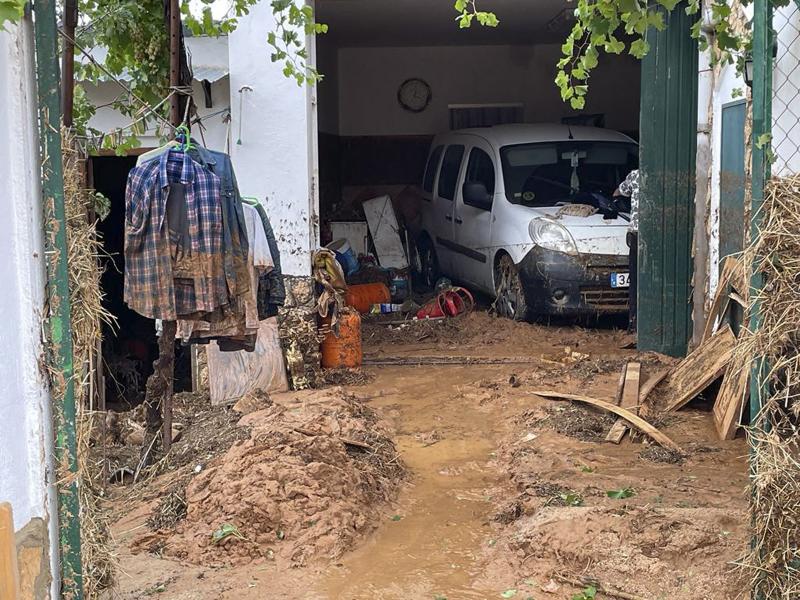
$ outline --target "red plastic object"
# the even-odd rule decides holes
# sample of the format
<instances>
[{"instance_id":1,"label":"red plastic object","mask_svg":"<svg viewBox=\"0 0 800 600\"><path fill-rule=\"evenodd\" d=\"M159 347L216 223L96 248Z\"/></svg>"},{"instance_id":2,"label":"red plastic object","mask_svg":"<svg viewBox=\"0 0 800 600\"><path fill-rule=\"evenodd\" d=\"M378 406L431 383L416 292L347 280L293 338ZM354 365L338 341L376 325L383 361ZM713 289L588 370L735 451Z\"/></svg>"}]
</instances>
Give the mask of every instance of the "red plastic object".
<instances>
[{"instance_id":1,"label":"red plastic object","mask_svg":"<svg viewBox=\"0 0 800 600\"><path fill-rule=\"evenodd\" d=\"M417 319L452 317L471 312L474 306L474 300L471 294L467 289L459 287L455 287L441 292L432 300L417 311Z\"/></svg>"}]
</instances>

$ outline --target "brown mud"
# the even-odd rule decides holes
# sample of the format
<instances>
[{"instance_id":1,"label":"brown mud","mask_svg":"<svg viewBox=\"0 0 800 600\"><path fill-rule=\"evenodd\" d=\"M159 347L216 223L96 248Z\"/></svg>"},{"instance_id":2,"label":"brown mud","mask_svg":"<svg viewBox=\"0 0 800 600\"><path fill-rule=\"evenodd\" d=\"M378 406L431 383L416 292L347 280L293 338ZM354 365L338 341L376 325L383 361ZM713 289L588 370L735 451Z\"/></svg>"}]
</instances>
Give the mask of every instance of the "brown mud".
<instances>
[{"instance_id":1,"label":"brown mud","mask_svg":"<svg viewBox=\"0 0 800 600\"><path fill-rule=\"evenodd\" d=\"M299 508L283 506L281 519L249 516L239 528L260 524L254 547L233 538L224 554L209 550L208 537L218 515L240 515L249 493L230 491L244 481L252 494L268 495L268 479L258 474L265 467L258 455L240 464L241 440L196 475L190 474L187 518L174 524L172 530L155 534L147 524L171 485L171 473L153 479L143 501L113 501L120 518L115 528L121 566L117 598L205 599L209 598L370 599L570 598L584 587L563 582L588 577L610 587L649 599L691 600L734 598L742 588L729 564L746 551L746 443L717 441L708 407L692 405L663 421L663 431L690 452L683 461L643 442L626 439L618 446L603 442L601 434L614 420L589 408L541 398L531 392L543 388L613 399L623 362L635 357L643 362L644 380L671 361L621 348L629 338L619 331L514 323L477 313L457 322L403 327L365 326L365 355L377 357L420 356L531 357L531 365L458 365L370 367L355 387L344 387L373 412L382 432L391 436L408 475L384 481L371 498L339 484L328 487L337 506L347 497L351 513L365 515L363 526L347 528L353 521L326 514L328 537L303 539L302 528L283 526ZM309 393L295 408L331 402L331 389ZM324 441L325 452L358 453L335 439L350 436L336 432ZM265 424L263 410L245 417L253 439ZM163 542L154 554L133 543L154 534ZM272 421L283 439L294 420ZM312 461L298 465L297 477L305 477ZM287 478L293 476L290 464L282 464ZM369 481L369 465L358 467Z\"/></svg>"}]
</instances>

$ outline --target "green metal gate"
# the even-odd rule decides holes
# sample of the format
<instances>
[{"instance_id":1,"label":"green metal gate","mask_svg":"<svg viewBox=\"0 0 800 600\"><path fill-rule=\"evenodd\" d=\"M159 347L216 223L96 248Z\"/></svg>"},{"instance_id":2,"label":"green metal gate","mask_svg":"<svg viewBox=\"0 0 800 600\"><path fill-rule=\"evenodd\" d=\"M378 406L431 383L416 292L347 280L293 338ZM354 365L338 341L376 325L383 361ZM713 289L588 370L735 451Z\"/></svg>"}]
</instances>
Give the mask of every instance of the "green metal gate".
<instances>
[{"instance_id":1,"label":"green metal gate","mask_svg":"<svg viewBox=\"0 0 800 600\"><path fill-rule=\"evenodd\" d=\"M638 344L639 350L653 350L676 356L685 355L691 331L692 238L693 234L696 156L698 62L698 44L688 33L695 19L679 7L664 16L668 27L663 31L649 30L646 38L652 47L642 63L641 127L640 165L642 181L639 224Z\"/></svg>"}]
</instances>

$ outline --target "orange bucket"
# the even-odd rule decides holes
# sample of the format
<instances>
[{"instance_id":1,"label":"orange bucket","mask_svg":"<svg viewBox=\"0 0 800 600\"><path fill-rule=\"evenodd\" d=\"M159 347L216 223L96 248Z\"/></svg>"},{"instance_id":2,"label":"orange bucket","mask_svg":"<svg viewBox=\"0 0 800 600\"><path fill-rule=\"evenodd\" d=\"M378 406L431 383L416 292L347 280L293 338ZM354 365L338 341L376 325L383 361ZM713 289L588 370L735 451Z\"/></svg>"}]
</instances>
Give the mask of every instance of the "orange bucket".
<instances>
[{"instance_id":1,"label":"orange bucket","mask_svg":"<svg viewBox=\"0 0 800 600\"><path fill-rule=\"evenodd\" d=\"M374 304L388 303L391 302L391 294L389 289L384 283L371 283L349 286L345 297L345 301L348 306L352 307L362 314L369 313Z\"/></svg>"},{"instance_id":2,"label":"orange bucket","mask_svg":"<svg viewBox=\"0 0 800 600\"><path fill-rule=\"evenodd\" d=\"M340 313L338 321L339 329L338 338L330 328L330 319L323 319L323 330L325 334L321 345L322 363L323 368L355 368L361 366L363 357L362 350L361 325L361 317L357 312L349 311Z\"/></svg>"}]
</instances>

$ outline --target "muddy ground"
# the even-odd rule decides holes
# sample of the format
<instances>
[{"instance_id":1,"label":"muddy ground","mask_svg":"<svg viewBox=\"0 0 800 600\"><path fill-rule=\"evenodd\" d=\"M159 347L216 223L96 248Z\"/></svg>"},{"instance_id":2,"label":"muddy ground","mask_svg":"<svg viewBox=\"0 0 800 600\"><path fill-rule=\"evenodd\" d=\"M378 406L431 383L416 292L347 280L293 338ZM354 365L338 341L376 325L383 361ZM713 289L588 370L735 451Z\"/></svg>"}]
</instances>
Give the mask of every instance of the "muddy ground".
<instances>
[{"instance_id":1,"label":"muddy ground","mask_svg":"<svg viewBox=\"0 0 800 600\"><path fill-rule=\"evenodd\" d=\"M211 409L200 401L180 403L189 413L174 465L165 463L144 482L111 489L120 570L114 598L215 599L407 599L528 598L579 599L589 580L632 598L687 600L736 598L743 587L731 563L746 551L746 445L743 439L720 443L714 432L710 404L699 401L661 421L662 430L689 452L683 459L640 441L612 445L601 440L614 419L568 402L546 400L532 393L543 388L613 399L622 365L632 357L642 361L644 379L669 366L670 359L621 348L631 340L617 329L513 323L477 313L459 321L394 328L364 325L365 355L369 360L436 356L529 359L530 363L366 367L362 375L335 374L328 389L258 399L238 411ZM191 423L214 423L197 438Z\"/></svg>"}]
</instances>

